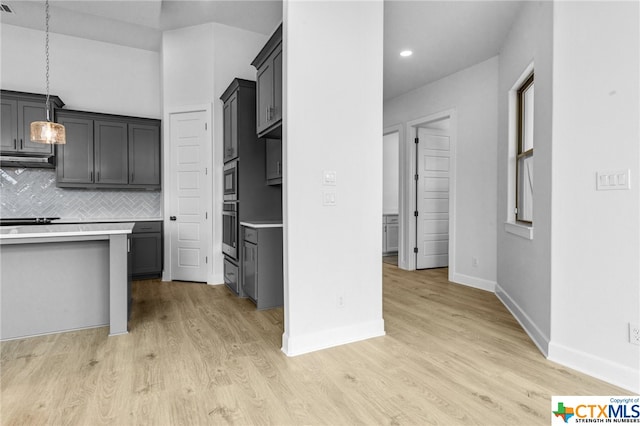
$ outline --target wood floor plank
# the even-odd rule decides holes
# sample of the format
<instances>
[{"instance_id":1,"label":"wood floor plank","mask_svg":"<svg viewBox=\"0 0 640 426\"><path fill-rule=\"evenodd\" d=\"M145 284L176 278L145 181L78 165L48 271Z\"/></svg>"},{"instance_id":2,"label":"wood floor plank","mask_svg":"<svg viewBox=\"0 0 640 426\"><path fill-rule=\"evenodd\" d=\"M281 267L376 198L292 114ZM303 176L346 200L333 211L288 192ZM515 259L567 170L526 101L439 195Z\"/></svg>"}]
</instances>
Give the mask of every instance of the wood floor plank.
<instances>
[{"instance_id":1,"label":"wood floor plank","mask_svg":"<svg viewBox=\"0 0 640 426\"><path fill-rule=\"evenodd\" d=\"M235 297L223 286L149 280L133 282L134 304L127 335L108 337L106 327L4 342L0 343L0 425L66 424L71 425L170 425L174 424L287 425L311 424L468 425L549 425L551 395L595 395L628 394L623 390L546 360L500 301L491 293L450 283L445 269L408 272L384 263L383 309L387 336L290 358L280 352L284 314L282 308L258 311L249 300Z\"/></svg>"}]
</instances>

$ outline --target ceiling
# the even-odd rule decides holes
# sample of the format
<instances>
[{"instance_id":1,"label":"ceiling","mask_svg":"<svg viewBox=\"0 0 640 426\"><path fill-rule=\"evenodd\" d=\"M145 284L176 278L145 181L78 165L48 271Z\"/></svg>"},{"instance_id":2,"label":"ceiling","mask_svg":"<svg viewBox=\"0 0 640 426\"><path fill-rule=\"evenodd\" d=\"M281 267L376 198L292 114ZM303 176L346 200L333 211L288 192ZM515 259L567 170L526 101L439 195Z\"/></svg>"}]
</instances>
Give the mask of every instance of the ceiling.
<instances>
[{"instance_id":1,"label":"ceiling","mask_svg":"<svg viewBox=\"0 0 640 426\"><path fill-rule=\"evenodd\" d=\"M389 99L485 60L497 54L523 2L503 0L493 1L411 1L385 0L384 9L384 99ZM282 1L274 0L234 1L208 0L50 0L51 21L49 26L53 32L150 50L160 51L162 31L211 22L215 22L269 35L282 20ZM28 0L0 0L14 10L15 14L1 13L0 18L3 23L44 30L44 2ZM399 52L406 49L414 50L413 56L401 58Z\"/></svg>"}]
</instances>

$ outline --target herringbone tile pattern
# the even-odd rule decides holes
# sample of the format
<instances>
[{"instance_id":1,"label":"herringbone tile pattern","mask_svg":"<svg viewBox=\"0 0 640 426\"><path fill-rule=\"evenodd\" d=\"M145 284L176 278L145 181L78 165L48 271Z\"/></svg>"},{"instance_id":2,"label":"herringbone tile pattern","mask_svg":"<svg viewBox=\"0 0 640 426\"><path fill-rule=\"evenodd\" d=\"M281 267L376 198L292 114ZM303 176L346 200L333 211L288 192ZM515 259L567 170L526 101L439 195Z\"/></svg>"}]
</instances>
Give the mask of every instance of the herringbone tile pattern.
<instances>
[{"instance_id":1,"label":"herringbone tile pattern","mask_svg":"<svg viewBox=\"0 0 640 426\"><path fill-rule=\"evenodd\" d=\"M56 187L56 178L54 170L39 169L2 168L0 172L0 217L59 217L67 219L79 219L156 218L161 216L161 191L107 190L60 189Z\"/></svg>"}]
</instances>

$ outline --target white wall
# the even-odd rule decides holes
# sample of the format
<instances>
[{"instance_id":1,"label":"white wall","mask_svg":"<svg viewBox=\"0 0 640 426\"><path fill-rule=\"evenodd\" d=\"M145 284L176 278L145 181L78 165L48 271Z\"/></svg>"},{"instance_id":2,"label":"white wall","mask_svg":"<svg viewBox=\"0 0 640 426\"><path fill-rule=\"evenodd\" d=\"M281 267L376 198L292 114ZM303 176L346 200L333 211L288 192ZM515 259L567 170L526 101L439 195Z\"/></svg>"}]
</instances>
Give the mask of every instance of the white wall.
<instances>
[{"instance_id":1,"label":"white wall","mask_svg":"<svg viewBox=\"0 0 640 426\"><path fill-rule=\"evenodd\" d=\"M207 281L212 284L219 284L223 282L223 258L221 247L222 169L223 135L223 121L222 102L219 98L235 77L256 81L256 70L250 64L267 40L268 36L219 24L209 23L163 33L162 61L163 67L163 109L166 123L170 112L186 108L207 105L212 109L212 145L210 162L212 170L210 183L213 194L209 210L213 219L211 233L212 243L210 257L212 261ZM169 152L169 128L165 125L165 153ZM165 246L165 260L168 261L169 247ZM169 170L169 158L164 167Z\"/></svg>"},{"instance_id":2,"label":"white wall","mask_svg":"<svg viewBox=\"0 0 640 426\"><path fill-rule=\"evenodd\" d=\"M383 140L383 214L398 214L399 210L399 164L400 160L399 155L399 132L395 132L384 135Z\"/></svg>"},{"instance_id":3,"label":"white wall","mask_svg":"<svg viewBox=\"0 0 640 426\"><path fill-rule=\"evenodd\" d=\"M498 152L497 249L497 295L512 312L545 355L547 354L550 335L551 271L551 170L552 76L553 2L536 2L525 3L504 44L499 57L499 118L498 122L499 136ZM533 61L535 70L534 143L534 173L533 240L527 239L505 231L505 223L515 221L510 200L514 188L510 184L511 163L516 164L510 156L509 147L514 144L509 135L508 93Z\"/></svg>"},{"instance_id":4,"label":"white wall","mask_svg":"<svg viewBox=\"0 0 640 426\"><path fill-rule=\"evenodd\" d=\"M452 109L456 111L457 132L456 177L456 195L455 244L456 250L454 262L455 270L449 273L456 282L484 288L493 289L496 277L496 172L498 59L495 57L398 97L384 102L384 127L401 124L405 127L407 122ZM404 220L412 225L409 229L412 245L415 241L415 220L412 215L413 208L407 208ZM406 137L405 148L414 149L412 141L415 136L411 129L405 128ZM410 175L403 176L405 191L410 189ZM405 198L410 204L416 195L407 193ZM478 267L472 267L472 257L478 258Z\"/></svg>"},{"instance_id":5,"label":"white wall","mask_svg":"<svg viewBox=\"0 0 640 426\"><path fill-rule=\"evenodd\" d=\"M284 115L283 134L285 175L283 189L285 236L285 332L283 336L283 351L290 356L384 334L382 314L382 281L380 254L382 204L382 132L383 1L355 2L309 2L284 0L284 60ZM337 171L337 186L322 186L323 170ZM335 191L337 204L333 206L322 206L322 191Z\"/></svg>"},{"instance_id":6,"label":"white wall","mask_svg":"<svg viewBox=\"0 0 640 426\"><path fill-rule=\"evenodd\" d=\"M156 52L58 34L50 32L50 94L58 95L65 103L67 108L107 113L155 118L161 118L160 97L160 54ZM1 81L1 89L40 93L45 93L45 57L44 50L45 32L10 25L1 24L1 54L2 58Z\"/></svg>"},{"instance_id":7,"label":"white wall","mask_svg":"<svg viewBox=\"0 0 640 426\"><path fill-rule=\"evenodd\" d=\"M640 347L628 343L627 322L640 323L640 132L639 124L640 64L639 4L635 2L556 2L554 7L553 124L553 184L552 295L550 359L619 385L635 392L640 392ZM631 191L596 191L596 171L631 169Z\"/></svg>"}]
</instances>

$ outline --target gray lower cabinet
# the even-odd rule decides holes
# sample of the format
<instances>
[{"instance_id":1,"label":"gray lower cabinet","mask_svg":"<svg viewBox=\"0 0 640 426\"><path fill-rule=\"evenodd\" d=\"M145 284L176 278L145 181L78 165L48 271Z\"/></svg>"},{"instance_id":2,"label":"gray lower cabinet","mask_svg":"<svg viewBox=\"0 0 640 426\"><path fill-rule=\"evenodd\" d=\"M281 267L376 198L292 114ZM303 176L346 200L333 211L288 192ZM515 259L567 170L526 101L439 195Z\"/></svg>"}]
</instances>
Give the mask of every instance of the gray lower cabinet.
<instances>
[{"instance_id":1,"label":"gray lower cabinet","mask_svg":"<svg viewBox=\"0 0 640 426\"><path fill-rule=\"evenodd\" d=\"M239 271L239 267L225 256L224 259L224 282L227 287L233 291L236 295L243 296L241 292L240 276Z\"/></svg>"},{"instance_id":2,"label":"gray lower cabinet","mask_svg":"<svg viewBox=\"0 0 640 426\"><path fill-rule=\"evenodd\" d=\"M257 309L265 309L283 306L283 273L282 250L282 225L275 227L260 227L254 228L246 226L242 226L242 266L241 270L242 276L242 285L245 295L255 302Z\"/></svg>"},{"instance_id":3,"label":"gray lower cabinet","mask_svg":"<svg viewBox=\"0 0 640 426\"><path fill-rule=\"evenodd\" d=\"M162 248L162 222L158 221L151 221L149 222L136 222L131 235L131 244L130 248L131 256L131 274L134 279L151 278L161 277L163 267Z\"/></svg>"},{"instance_id":4,"label":"gray lower cabinet","mask_svg":"<svg viewBox=\"0 0 640 426\"><path fill-rule=\"evenodd\" d=\"M383 215L383 254L392 253L398 253L399 229L398 215Z\"/></svg>"}]
</instances>

